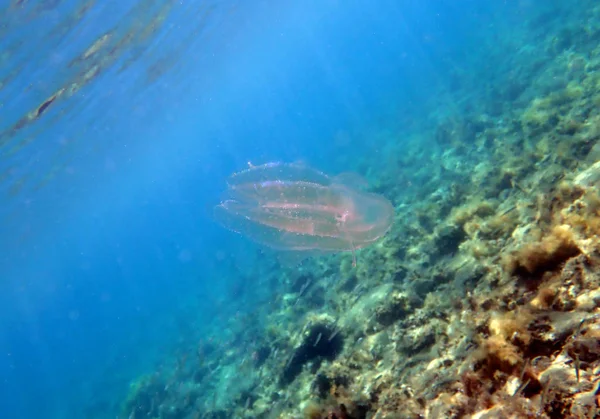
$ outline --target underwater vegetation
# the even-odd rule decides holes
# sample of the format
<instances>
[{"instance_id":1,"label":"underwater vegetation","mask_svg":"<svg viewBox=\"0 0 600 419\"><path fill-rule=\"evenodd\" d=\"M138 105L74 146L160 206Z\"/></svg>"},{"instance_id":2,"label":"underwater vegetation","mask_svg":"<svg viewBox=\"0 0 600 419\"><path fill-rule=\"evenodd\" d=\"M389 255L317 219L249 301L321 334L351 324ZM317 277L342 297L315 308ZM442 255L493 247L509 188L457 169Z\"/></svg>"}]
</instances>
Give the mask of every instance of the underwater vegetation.
<instances>
[{"instance_id":1,"label":"underwater vegetation","mask_svg":"<svg viewBox=\"0 0 600 419\"><path fill-rule=\"evenodd\" d=\"M279 250L332 252L353 251L368 246L383 236L389 229L393 221L394 209L390 202L382 196L360 190L361 181L358 176L347 174L331 177L305 166L293 164L271 163L259 166L252 166L248 169L234 174L228 180L228 198L215 208L215 216L225 227L249 237L257 242Z\"/></svg>"},{"instance_id":2,"label":"underwater vegetation","mask_svg":"<svg viewBox=\"0 0 600 419\"><path fill-rule=\"evenodd\" d=\"M338 253L310 260L292 270L264 260L245 274L273 292L268 304L248 310L245 317L228 321L226 334L221 323L193 347L182 348L194 362L172 362L173 368L157 372L133 385L120 417L305 419L592 418L600 417L600 114L600 7L596 2L584 1L560 15L542 11L509 40L493 37L494 48L471 64L472 73L456 67L453 112L433 110L416 125L413 142L401 143L407 132L365 132L365 138L383 136L391 144L398 144L388 161L366 155L361 165L367 168L373 191L387 195L395 207L389 230L374 244L370 238L383 235L384 225L361 221L359 225L373 227L373 233L354 228L344 237L339 213L348 187L358 199L364 196L361 188L305 168L280 165L254 167L230 178L231 202L218 207L226 226L275 247L307 246L320 250L321 236L308 234L298 243L297 233L325 230ZM311 185L309 201L295 181L331 188L319 212L310 206L320 188ZM358 266L352 267L348 236L365 246ZM230 309L243 311L253 300L240 300ZM304 207L297 214L285 205L287 200ZM490 75L490 63L497 63L498 73ZM318 216L316 226L310 226L310 215ZM485 90L475 88L486 80ZM515 42L524 47L515 53Z\"/></svg>"}]
</instances>

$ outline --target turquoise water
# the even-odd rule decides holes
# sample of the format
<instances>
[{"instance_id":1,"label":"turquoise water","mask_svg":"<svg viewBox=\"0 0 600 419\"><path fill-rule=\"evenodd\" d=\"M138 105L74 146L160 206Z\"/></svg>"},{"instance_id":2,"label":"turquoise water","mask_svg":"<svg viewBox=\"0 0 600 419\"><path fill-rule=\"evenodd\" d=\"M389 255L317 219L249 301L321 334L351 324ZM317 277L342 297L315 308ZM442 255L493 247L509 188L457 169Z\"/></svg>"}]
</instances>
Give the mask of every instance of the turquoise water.
<instances>
[{"instance_id":1,"label":"turquoise water","mask_svg":"<svg viewBox=\"0 0 600 419\"><path fill-rule=\"evenodd\" d=\"M357 172L369 182L371 191L384 196L398 208L433 194L421 172L410 166L411 156L436 151L440 122L474 113L500 122L515 104L527 102L553 87L530 82L548 61L588 39L565 35L566 28L577 27L594 2L474 1L238 1L3 1L0 9L0 418L126 418L123 406L134 381L152 374L177 378L178 364L195 357L200 342L213 342L217 349L251 347L252 336L239 337L238 330L251 323L258 331L289 284L276 281L290 265L278 260L279 255L221 227L214 219L213 209L220 201L229 175L254 165L277 161L305 164L328 173ZM226 417L237 417L232 406L246 403L248 389L201 388L197 406L172 418L194 418L212 406ZM212 373L246 361L228 355L228 364L209 363ZM556 48L540 53L538 46L555 33ZM472 147L473 124L465 128L462 147ZM305 264L307 270L329 263L327 258Z\"/></svg>"}]
</instances>

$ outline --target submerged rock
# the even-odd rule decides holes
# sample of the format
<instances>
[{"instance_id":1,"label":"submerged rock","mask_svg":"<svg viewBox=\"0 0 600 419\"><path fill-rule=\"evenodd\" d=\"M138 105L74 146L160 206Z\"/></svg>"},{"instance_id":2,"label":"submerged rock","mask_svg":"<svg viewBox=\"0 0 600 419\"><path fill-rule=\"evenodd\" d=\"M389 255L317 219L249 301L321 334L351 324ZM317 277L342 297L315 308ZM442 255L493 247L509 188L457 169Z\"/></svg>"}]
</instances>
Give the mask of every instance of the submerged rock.
<instances>
[{"instance_id":1,"label":"submerged rock","mask_svg":"<svg viewBox=\"0 0 600 419\"><path fill-rule=\"evenodd\" d=\"M301 372L304 365L310 362L317 364L324 360L333 360L342 352L344 345L344 340L341 334L334 329L330 324L324 323L316 323L310 325L303 334L302 342L298 347L294 349L284 369L281 377L281 381L284 385L292 382Z\"/></svg>"}]
</instances>

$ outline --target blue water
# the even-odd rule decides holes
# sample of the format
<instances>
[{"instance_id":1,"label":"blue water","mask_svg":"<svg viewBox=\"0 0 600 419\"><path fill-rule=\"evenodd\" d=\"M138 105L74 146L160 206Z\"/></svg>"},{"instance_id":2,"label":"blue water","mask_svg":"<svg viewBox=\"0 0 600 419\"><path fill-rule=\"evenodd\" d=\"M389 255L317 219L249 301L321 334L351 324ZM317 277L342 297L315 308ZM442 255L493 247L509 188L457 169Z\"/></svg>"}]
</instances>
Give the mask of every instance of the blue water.
<instances>
[{"instance_id":1,"label":"blue water","mask_svg":"<svg viewBox=\"0 0 600 419\"><path fill-rule=\"evenodd\" d=\"M499 81L505 72L482 61L497 38L516 36L513 32L542 6L532 1L483 2L475 0L387 1L249 1L145 2L1 1L2 36L0 40L0 109L0 180L0 418L115 418L131 381L175 357L179 348L200 340L207 325L232 320L238 311L235 289L242 280L259 283L259 278L246 278L260 261L258 248L214 223L211 214L230 173L271 161L304 162L329 174L353 170L371 178L389 170L390 154L405 138L418 136L424 122L438 114L457 112L465 105L452 96L457 73L478 74L480 80L465 88L475 97L485 96L485 84ZM101 45L90 60L71 63L107 32L112 50ZM36 118L26 118L61 88L77 90L72 95L63 93ZM269 299L269 291L253 286L245 308ZM111 41L135 32L140 40L124 46ZM102 69L87 82L81 78L97 64ZM155 18L154 30L143 36L139 32ZM88 12L73 14L87 3ZM548 9L563 2L544 2Z\"/></svg>"}]
</instances>

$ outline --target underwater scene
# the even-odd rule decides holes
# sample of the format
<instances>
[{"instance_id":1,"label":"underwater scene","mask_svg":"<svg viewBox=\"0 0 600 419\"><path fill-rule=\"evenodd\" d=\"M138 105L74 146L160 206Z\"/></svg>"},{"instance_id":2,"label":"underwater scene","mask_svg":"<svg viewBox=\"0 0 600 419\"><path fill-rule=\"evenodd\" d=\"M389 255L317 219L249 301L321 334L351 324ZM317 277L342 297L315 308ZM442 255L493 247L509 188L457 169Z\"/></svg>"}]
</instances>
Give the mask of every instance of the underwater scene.
<instances>
[{"instance_id":1,"label":"underwater scene","mask_svg":"<svg viewBox=\"0 0 600 419\"><path fill-rule=\"evenodd\" d=\"M0 419L392 419L600 418L600 3L596 1L366 0L142 0L0 0Z\"/></svg>"}]
</instances>

